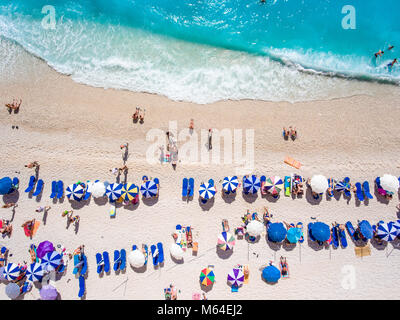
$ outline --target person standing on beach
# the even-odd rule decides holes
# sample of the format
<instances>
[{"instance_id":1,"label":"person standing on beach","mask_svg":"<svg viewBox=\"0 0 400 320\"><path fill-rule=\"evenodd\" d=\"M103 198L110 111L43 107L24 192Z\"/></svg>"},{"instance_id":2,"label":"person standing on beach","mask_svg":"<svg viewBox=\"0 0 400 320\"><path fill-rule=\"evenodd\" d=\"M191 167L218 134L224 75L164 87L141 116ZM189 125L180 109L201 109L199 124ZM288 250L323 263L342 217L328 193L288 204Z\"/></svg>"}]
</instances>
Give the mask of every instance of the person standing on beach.
<instances>
[{"instance_id":1,"label":"person standing on beach","mask_svg":"<svg viewBox=\"0 0 400 320\"><path fill-rule=\"evenodd\" d=\"M212 130L210 127L208 134L208 147L210 151L212 148Z\"/></svg>"}]
</instances>

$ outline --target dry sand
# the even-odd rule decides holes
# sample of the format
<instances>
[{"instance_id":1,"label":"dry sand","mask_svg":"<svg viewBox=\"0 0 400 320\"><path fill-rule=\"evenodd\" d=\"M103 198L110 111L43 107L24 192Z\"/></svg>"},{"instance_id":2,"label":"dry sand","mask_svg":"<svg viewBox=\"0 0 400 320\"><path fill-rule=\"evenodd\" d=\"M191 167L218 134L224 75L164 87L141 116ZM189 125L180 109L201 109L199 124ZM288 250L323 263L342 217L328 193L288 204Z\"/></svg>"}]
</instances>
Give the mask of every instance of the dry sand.
<instances>
[{"instance_id":1,"label":"dry sand","mask_svg":"<svg viewBox=\"0 0 400 320\"><path fill-rule=\"evenodd\" d=\"M274 214L273 221L302 222L306 228L312 217L329 224L366 219L373 223L398 219L396 207L399 201L398 194L388 203L375 198L366 203L356 203L354 196L348 201L342 197L323 200L317 204L313 202L309 192L301 199L282 196L275 202L268 198L244 199L240 191L232 203L224 201L220 193L223 176L236 174L236 166L227 164L178 164L175 171L170 164L149 164L144 154L152 142L146 140L146 132L157 127L167 132L169 121L177 121L179 130L187 127L191 118L195 119L195 130L206 129L255 129L254 174L284 176L296 171L282 162L288 154L304 164L299 173L306 177L319 173L339 179L349 176L353 182L368 180L372 187L374 178L385 173L400 175L399 147L400 127L399 89L392 86L369 84L377 94L326 101L316 101L292 104L257 101L227 101L206 105L172 101L162 96L89 87L75 83L69 77L58 74L41 61L31 58L17 67L22 71L11 74L4 70L0 82L1 105L19 96L24 100L19 114L9 114L5 108L0 110L1 176L20 177L18 207L13 215L11 209L0 209L2 218L11 219L14 227L13 236L1 239L0 244L10 248L9 262L29 261L29 244L48 240L66 246L70 252L83 243L89 264L85 299L164 299L163 289L172 283L179 289L178 299L191 299L193 292L201 292L199 277L201 269L209 264L215 265L216 282L207 295L211 299L396 299L394 293L400 285L399 271L400 253L396 244L389 243L381 249L372 246L371 256L356 258L353 244L347 235L349 245L347 249L316 248L306 242L291 249L269 245L264 235L256 244L249 244L244 240L238 240L231 256L219 256L216 251L217 235L222 231L221 220L227 218L232 229L242 223L240 217L248 210L261 212L264 205ZM51 180L62 179L67 185L78 180L95 179L111 181L115 179L108 169L122 165L120 144L129 142L128 181L139 184L143 174L159 178L161 186L159 200L154 203L141 201L137 208L118 207L116 219L109 219L109 203L73 203L66 199L61 203L51 203ZM165 265L156 271L149 260L146 271L136 272L128 265L125 273L97 276L95 254L107 250L112 258L114 249L125 248L129 254L133 244L155 244L160 241L164 244ZM181 265L171 259L169 249L176 224L193 226L193 239L199 243L199 253L195 258L189 249ZM281 280L275 285L265 284L258 269L270 260L278 264L280 255L287 257L290 269L290 278ZM23 166L34 159L41 163L39 177L46 182L41 199L29 198L24 190L33 171ZM250 265L250 282L232 294L226 282L227 272L237 263ZM55 283L63 299L78 299L78 281L72 273L72 260L66 274ZM200 206L198 199L199 183L213 177L219 190L212 206ZM20 224L29 219L43 220L43 213L34 212L39 205L52 205L33 240L26 238ZM182 177L195 178L195 199L188 203L181 199ZM72 208L82 217L78 229L66 228L66 219L61 217L61 211ZM300 135L296 141L285 141L282 137L282 126L295 125ZM137 105L146 108L145 123L132 124L131 115ZM23 299L38 299L39 291L34 287ZM350 276L352 269L355 275L354 287L349 289L345 276ZM5 202L13 201L14 195L1 198ZM4 290L0 290L0 299L7 299Z\"/></svg>"}]
</instances>

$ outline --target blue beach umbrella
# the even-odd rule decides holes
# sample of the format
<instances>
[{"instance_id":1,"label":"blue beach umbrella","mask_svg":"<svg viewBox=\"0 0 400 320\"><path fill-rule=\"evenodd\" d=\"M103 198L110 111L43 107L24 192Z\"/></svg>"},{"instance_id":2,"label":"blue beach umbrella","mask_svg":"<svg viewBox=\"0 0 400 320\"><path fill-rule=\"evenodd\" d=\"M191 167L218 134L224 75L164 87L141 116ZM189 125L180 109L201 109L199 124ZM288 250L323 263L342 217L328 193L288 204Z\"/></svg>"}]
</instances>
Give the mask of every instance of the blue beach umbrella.
<instances>
[{"instance_id":1,"label":"blue beach umbrella","mask_svg":"<svg viewBox=\"0 0 400 320\"><path fill-rule=\"evenodd\" d=\"M255 194L259 190L261 185L260 180L259 178L254 175L250 176L252 177L246 177L243 182L243 188L245 192Z\"/></svg>"},{"instance_id":2,"label":"blue beach umbrella","mask_svg":"<svg viewBox=\"0 0 400 320\"><path fill-rule=\"evenodd\" d=\"M26 274L29 281L33 282L37 281L41 281L42 277L43 277L44 271L42 265L39 263L33 263L29 265L26 271Z\"/></svg>"},{"instance_id":3,"label":"blue beach umbrella","mask_svg":"<svg viewBox=\"0 0 400 320\"><path fill-rule=\"evenodd\" d=\"M291 227L287 232L287 237L286 235L287 240L291 243L297 243L298 241L301 237L303 233L302 232L300 228Z\"/></svg>"},{"instance_id":4,"label":"blue beach umbrella","mask_svg":"<svg viewBox=\"0 0 400 320\"><path fill-rule=\"evenodd\" d=\"M122 189L123 185L118 183L110 183L106 188L106 194L111 202L113 202L120 198L122 194Z\"/></svg>"},{"instance_id":5,"label":"blue beach umbrella","mask_svg":"<svg viewBox=\"0 0 400 320\"><path fill-rule=\"evenodd\" d=\"M41 261L41 265L43 269L43 270L50 271L54 270L55 269L61 264L62 256L56 251L52 251L54 252L49 252L45 254Z\"/></svg>"},{"instance_id":6,"label":"blue beach umbrella","mask_svg":"<svg viewBox=\"0 0 400 320\"><path fill-rule=\"evenodd\" d=\"M276 242L280 242L284 240L286 236L287 232L287 231L283 224L281 223L271 223L268 228L268 237L269 241Z\"/></svg>"},{"instance_id":7,"label":"blue beach umbrella","mask_svg":"<svg viewBox=\"0 0 400 320\"><path fill-rule=\"evenodd\" d=\"M382 223L378 225L377 232L377 236L381 239L385 241L392 241L396 238L398 231L395 227L393 222L388 222L390 223Z\"/></svg>"},{"instance_id":8,"label":"blue beach umbrella","mask_svg":"<svg viewBox=\"0 0 400 320\"><path fill-rule=\"evenodd\" d=\"M366 220L362 220L359 224L359 228L361 233L365 238L370 239L373 237L373 231L372 227L368 221Z\"/></svg>"},{"instance_id":9,"label":"blue beach umbrella","mask_svg":"<svg viewBox=\"0 0 400 320\"><path fill-rule=\"evenodd\" d=\"M204 183L200 185L199 192L200 197L206 200L213 198L216 193L216 190L214 185L208 183L206 184L205 185Z\"/></svg>"},{"instance_id":10,"label":"blue beach umbrella","mask_svg":"<svg viewBox=\"0 0 400 320\"><path fill-rule=\"evenodd\" d=\"M5 178L0 179L0 195L4 195L9 193L13 190L12 186L12 182L11 178L7 177L3 177Z\"/></svg>"},{"instance_id":11,"label":"blue beach umbrella","mask_svg":"<svg viewBox=\"0 0 400 320\"><path fill-rule=\"evenodd\" d=\"M78 201L80 201L82 198L85 190L81 185L77 184L72 184L67 187L65 192L68 199L72 199Z\"/></svg>"},{"instance_id":12,"label":"blue beach umbrella","mask_svg":"<svg viewBox=\"0 0 400 320\"><path fill-rule=\"evenodd\" d=\"M399 236L400 232L400 220L397 220L397 221L393 223L393 226L396 230L397 228L397 236Z\"/></svg>"},{"instance_id":13,"label":"blue beach umbrella","mask_svg":"<svg viewBox=\"0 0 400 320\"><path fill-rule=\"evenodd\" d=\"M338 182L337 182L334 189L339 192L346 190L349 190L350 188L349 184L346 183L342 181Z\"/></svg>"},{"instance_id":14,"label":"blue beach umbrella","mask_svg":"<svg viewBox=\"0 0 400 320\"><path fill-rule=\"evenodd\" d=\"M4 268L3 275L5 279L11 281L17 279L17 278L19 275L20 271L20 267L15 263L8 263L6 267Z\"/></svg>"},{"instance_id":15,"label":"blue beach umbrella","mask_svg":"<svg viewBox=\"0 0 400 320\"><path fill-rule=\"evenodd\" d=\"M229 177L225 177L222 183L223 188L225 191L232 192L236 190L239 184L239 182L237 176L227 176Z\"/></svg>"},{"instance_id":16,"label":"blue beach umbrella","mask_svg":"<svg viewBox=\"0 0 400 320\"><path fill-rule=\"evenodd\" d=\"M312 236L318 241L327 241L330 237L330 229L328 225L324 223L320 222L315 222L312 226L310 231L311 231Z\"/></svg>"},{"instance_id":17,"label":"blue beach umbrella","mask_svg":"<svg viewBox=\"0 0 400 320\"><path fill-rule=\"evenodd\" d=\"M268 282L273 283L277 282L281 277L281 274L279 269L272 265L269 266L263 269L262 273L262 277Z\"/></svg>"},{"instance_id":18,"label":"blue beach umbrella","mask_svg":"<svg viewBox=\"0 0 400 320\"><path fill-rule=\"evenodd\" d=\"M149 198L153 197L157 195L157 184L152 180L147 180L140 188L140 190L142 194L145 198Z\"/></svg>"}]
</instances>

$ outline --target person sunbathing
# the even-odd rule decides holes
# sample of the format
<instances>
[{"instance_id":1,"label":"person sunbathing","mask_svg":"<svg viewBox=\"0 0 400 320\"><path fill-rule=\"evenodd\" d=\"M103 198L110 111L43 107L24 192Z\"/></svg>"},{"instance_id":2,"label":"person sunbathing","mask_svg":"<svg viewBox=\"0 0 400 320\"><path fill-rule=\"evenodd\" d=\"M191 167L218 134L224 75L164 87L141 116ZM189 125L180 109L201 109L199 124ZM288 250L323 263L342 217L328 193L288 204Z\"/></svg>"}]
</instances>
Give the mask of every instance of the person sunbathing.
<instances>
[{"instance_id":1,"label":"person sunbathing","mask_svg":"<svg viewBox=\"0 0 400 320\"><path fill-rule=\"evenodd\" d=\"M71 214L72 216L73 210L67 211L69 210L66 210L62 212L62 217L64 217L69 214Z\"/></svg>"},{"instance_id":2,"label":"person sunbathing","mask_svg":"<svg viewBox=\"0 0 400 320\"><path fill-rule=\"evenodd\" d=\"M35 245L31 244L29 250L28 249L30 256L32 264L33 263L35 263L37 258L35 250L35 247L36 249Z\"/></svg>"},{"instance_id":3,"label":"person sunbathing","mask_svg":"<svg viewBox=\"0 0 400 320\"><path fill-rule=\"evenodd\" d=\"M265 206L264 205L263 219L266 224L269 223L270 219L270 217L271 219L273 215L269 213L269 211L267 207Z\"/></svg>"},{"instance_id":4,"label":"person sunbathing","mask_svg":"<svg viewBox=\"0 0 400 320\"><path fill-rule=\"evenodd\" d=\"M5 261L8 250L6 247L2 247L0 253L0 267L3 267L5 265Z\"/></svg>"},{"instance_id":5,"label":"person sunbathing","mask_svg":"<svg viewBox=\"0 0 400 320\"><path fill-rule=\"evenodd\" d=\"M6 104L5 106L10 110L8 111L14 110L18 110L22 102L22 99L20 99L19 103L17 99L13 99L13 102L10 104Z\"/></svg>"},{"instance_id":6,"label":"person sunbathing","mask_svg":"<svg viewBox=\"0 0 400 320\"><path fill-rule=\"evenodd\" d=\"M0 233L3 234L9 234L7 235L11 236L12 230L12 226L9 222L8 220L4 220L3 218L2 223L2 228L0 228Z\"/></svg>"},{"instance_id":7,"label":"person sunbathing","mask_svg":"<svg viewBox=\"0 0 400 320\"><path fill-rule=\"evenodd\" d=\"M227 220L225 219L223 219L222 224L223 222L223 227L224 231L229 231L229 225Z\"/></svg>"},{"instance_id":8,"label":"person sunbathing","mask_svg":"<svg viewBox=\"0 0 400 320\"><path fill-rule=\"evenodd\" d=\"M288 268L286 258L282 257L280 259L281 267L281 271L282 275L287 275L288 273Z\"/></svg>"},{"instance_id":9,"label":"person sunbathing","mask_svg":"<svg viewBox=\"0 0 400 320\"><path fill-rule=\"evenodd\" d=\"M50 206L40 206L34 211L39 212L44 212L42 211L46 212L52 207Z\"/></svg>"},{"instance_id":10,"label":"person sunbathing","mask_svg":"<svg viewBox=\"0 0 400 320\"><path fill-rule=\"evenodd\" d=\"M21 227L25 228L26 227L30 235L32 235L33 228L35 224L35 219L31 219L33 220L29 220L24 223L23 223Z\"/></svg>"},{"instance_id":11,"label":"person sunbathing","mask_svg":"<svg viewBox=\"0 0 400 320\"><path fill-rule=\"evenodd\" d=\"M294 226L292 226L286 222L284 221L283 221L287 229L288 230L293 227Z\"/></svg>"}]
</instances>

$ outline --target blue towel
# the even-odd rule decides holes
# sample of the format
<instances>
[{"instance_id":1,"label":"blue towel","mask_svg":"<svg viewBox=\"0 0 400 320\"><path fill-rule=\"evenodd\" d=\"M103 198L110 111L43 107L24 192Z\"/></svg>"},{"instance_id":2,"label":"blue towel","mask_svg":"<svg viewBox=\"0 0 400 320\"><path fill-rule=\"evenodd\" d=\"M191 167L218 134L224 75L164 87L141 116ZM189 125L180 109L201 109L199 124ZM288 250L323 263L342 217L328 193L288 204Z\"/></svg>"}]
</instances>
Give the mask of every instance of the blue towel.
<instances>
[{"instance_id":1,"label":"blue towel","mask_svg":"<svg viewBox=\"0 0 400 320\"><path fill-rule=\"evenodd\" d=\"M121 263L120 264L120 270L124 270L126 267L126 253L125 249L121 249L120 256Z\"/></svg>"},{"instance_id":2,"label":"blue towel","mask_svg":"<svg viewBox=\"0 0 400 320\"><path fill-rule=\"evenodd\" d=\"M104 262L100 253L97 253L96 256L97 268L97 272L98 274L102 272L104 264L103 264Z\"/></svg>"},{"instance_id":3,"label":"blue towel","mask_svg":"<svg viewBox=\"0 0 400 320\"><path fill-rule=\"evenodd\" d=\"M157 247L159 252L158 263L160 263L160 264L164 262L164 257L163 246L161 242L159 242L158 244L157 242Z\"/></svg>"},{"instance_id":4,"label":"blue towel","mask_svg":"<svg viewBox=\"0 0 400 320\"><path fill-rule=\"evenodd\" d=\"M107 274L109 272L110 268L109 256L108 252L104 251L103 254L104 266L104 270Z\"/></svg>"},{"instance_id":5,"label":"blue towel","mask_svg":"<svg viewBox=\"0 0 400 320\"><path fill-rule=\"evenodd\" d=\"M114 265L113 267L114 271L117 271L119 268L121 261L120 256L120 252L117 250L115 250L114 253Z\"/></svg>"}]
</instances>

